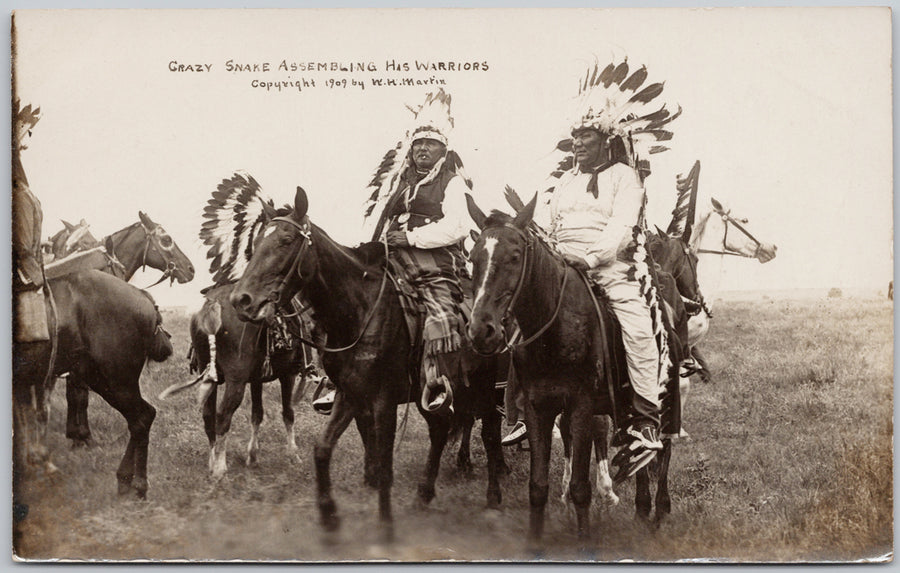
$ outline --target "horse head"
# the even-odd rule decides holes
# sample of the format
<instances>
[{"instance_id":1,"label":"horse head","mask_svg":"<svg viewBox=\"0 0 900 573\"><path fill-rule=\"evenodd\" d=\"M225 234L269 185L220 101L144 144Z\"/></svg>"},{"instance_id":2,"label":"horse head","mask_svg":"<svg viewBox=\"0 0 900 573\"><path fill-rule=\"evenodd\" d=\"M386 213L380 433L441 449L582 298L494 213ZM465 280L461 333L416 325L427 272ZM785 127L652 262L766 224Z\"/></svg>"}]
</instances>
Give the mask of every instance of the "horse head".
<instances>
[{"instance_id":1,"label":"horse head","mask_svg":"<svg viewBox=\"0 0 900 573\"><path fill-rule=\"evenodd\" d=\"M234 287L230 300L241 320L255 322L263 321L277 304L286 304L302 287L304 282L315 273L315 250L310 248L312 227L307 215L308 199L304 189L297 187L293 209L280 217L273 207L263 202L265 217L264 227L254 240L251 257L243 274Z\"/></svg>"},{"instance_id":2,"label":"horse head","mask_svg":"<svg viewBox=\"0 0 900 573\"><path fill-rule=\"evenodd\" d=\"M470 253L470 259L473 265L473 282L474 298L472 314L467 333L478 353L491 354L502 351L506 340L505 323L515 303L521 289L528 263L528 253L533 244L528 229L534 213L537 195L513 217L495 210L487 217L477 205L471 196L467 194L467 204L470 215L481 231Z\"/></svg>"},{"instance_id":3,"label":"horse head","mask_svg":"<svg viewBox=\"0 0 900 573\"><path fill-rule=\"evenodd\" d=\"M672 275L676 283L678 291L682 296L694 301L700 301L700 291L697 273L697 255L693 253L681 238L671 236L657 227L655 233L647 233L647 248L654 262L664 271Z\"/></svg>"},{"instance_id":4,"label":"horse head","mask_svg":"<svg viewBox=\"0 0 900 573\"><path fill-rule=\"evenodd\" d=\"M696 254L705 254L734 255L758 259L762 264L776 258L777 245L757 239L748 229L748 219L733 215L732 210L713 197L711 201L712 210L700 218L691 240L691 250Z\"/></svg>"},{"instance_id":5,"label":"horse head","mask_svg":"<svg viewBox=\"0 0 900 573\"><path fill-rule=\"evenodd\" d=\"M162 226L152 221L148 215L139 211L140 225L146 235L141 262L144 265L163 271L164 275L160 282L166 278L172 281L176 280L181 284L191 281L194 276L194 268L192 263Z\"/></svg>"},{"instance_id":6,"label":"horse head","mask_svg":"<svg viewBox=\"0 0 900 573\"><path fill-rule=\"evenodd\" d=\"M76 226L62 219L64 228L49 238L50 249L50 253L57 259L63 258L73 253L88 250L100 246L100 242L90 234L89 225L83 218Z\"/></svg>"}]
</instances>

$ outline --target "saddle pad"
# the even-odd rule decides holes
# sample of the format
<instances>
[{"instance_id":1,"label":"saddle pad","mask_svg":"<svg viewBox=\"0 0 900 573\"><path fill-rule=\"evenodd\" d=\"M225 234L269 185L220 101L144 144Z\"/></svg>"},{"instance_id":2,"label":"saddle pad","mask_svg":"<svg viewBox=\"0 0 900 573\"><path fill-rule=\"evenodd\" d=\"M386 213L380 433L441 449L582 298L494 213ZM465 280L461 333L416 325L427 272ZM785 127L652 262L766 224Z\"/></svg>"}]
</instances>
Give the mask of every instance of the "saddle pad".
<instances>
[{"instance_id":1,"label":"saddle pad","mask_svg":"<svg viewBox=\"0 0 900 573\"><path fill-rule=\"evenodd\" d=\"M78 252L61 259L51 262L44 266L45 279L55 279L69 274L86 270L105 270L109 265L110 259L103 247L97 247L88 251Z\"/></svg>"}]
</instances>

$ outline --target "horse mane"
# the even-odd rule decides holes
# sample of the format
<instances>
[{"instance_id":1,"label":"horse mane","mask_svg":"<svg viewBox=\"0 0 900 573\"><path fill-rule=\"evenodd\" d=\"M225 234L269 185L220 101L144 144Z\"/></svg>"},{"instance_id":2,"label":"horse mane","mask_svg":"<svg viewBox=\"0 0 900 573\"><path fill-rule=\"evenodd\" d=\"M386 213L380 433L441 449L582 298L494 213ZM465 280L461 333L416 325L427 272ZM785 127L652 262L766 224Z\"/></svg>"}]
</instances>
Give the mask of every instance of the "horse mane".
<instances>
[{"instance_id":1,"label":"horse mane","mask_svg":"<svg viewBox=\"0 0 900 573\"><path fill-rule=\"evenodd\" d=\"M504 226L508 224L512 224L514 218L510 215L501 211L495 209L494 208L485 220L484 225L485 228L490 227Z\"/></svg>"},{"instance_id":2,"label":"horse mane","mask_svg":"<svg viewBox=\"0 0 900 573\"><path fill-rule=\"evenodd\" d=\"M361 263L367 266L382 268L386 262L384 245L380 242L367 242L361 244L355 248L351 249Z\"/></svg>"},{"instance_id":3,"label":"horse mane","mask_svg":"<svg viewBox=\"0 0 900 573\"><path fill-rule=\"evenodd\" d=\"M710 209L697 216L690 239L689 248L692 253L696 255L697 251L700 247L700 242L705 233L706 226L712 213Z\"/></svg>"}]
</instances>

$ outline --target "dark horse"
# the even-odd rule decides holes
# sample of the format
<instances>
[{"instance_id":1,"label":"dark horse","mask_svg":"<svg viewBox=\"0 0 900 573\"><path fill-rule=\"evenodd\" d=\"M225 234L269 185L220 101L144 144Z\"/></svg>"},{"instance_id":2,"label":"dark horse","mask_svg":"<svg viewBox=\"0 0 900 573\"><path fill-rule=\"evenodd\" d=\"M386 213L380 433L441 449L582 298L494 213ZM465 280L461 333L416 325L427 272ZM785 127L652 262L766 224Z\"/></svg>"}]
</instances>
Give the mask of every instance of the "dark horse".
<instances>
[{"instance_id":1,"label":"dark horse","mask_svg":"<svg viewBox=\"0 0 900 573\"><path fill-rule=\"evenodd\" d=\"M513 348L513 360L519 381L526 397L525 414L531 453L529 544L537 546L543 533L544 515L549 489L548 478L552 429L556 415L563 414L567 421L572 450L572 464L569 496L575 507L578 537L585 538L589 535L589 513L591 490L589 476L595 414L620 415L611 396L624 390L621 378L614 380L601 376L624 351L610 314L601 301L598 309L588 287L577 272L569 267L529 230L536 197L513 218L497 211L488 218L468 196L469 212L482 232L471 253L474 272L475 302L468 331L475 349L483 353L498 353L507 345L505 327L508 312L517 320L524 339ZM661 482L667 473L672 441L664 439L664 450L658 455ZM657 489L657 513L670 511L667 490ZM650 496L638 491L638 513L650 513ZM639 480L637 485L649 487L649 480Z\"/></svg>"},{"instance_id":2,"label":"dark horse","mask_svg":"<svg viewBox=\"0 0 900 573\"><path fill-rule=\"evenodd\" d=\"M48 281L47 309L52 341L15 345L13 355L13 376L17 407L28 404L31 389L43 384L48 376L71 372L83 380L126 419L130 435L125 452L117 471L119 495L134 494L140 498L145 497L147 489L147 457L150 427L155 417L155 409L142 398L139 383L140 375L147 360L162 361L169 357L173 350L168 334L162 328L162 319L150 295L108 274L95 270L88 270Z\"/></svg>"},{"instance_id":3,"label":"dark horse","mask_svg":"<svg viewBox=\"0 0 900 573\"><path fill-rule=\"evenodd\" d=\"M419 370L411 361L413 350L400 299L386 270L382 244L369 244L353 250L337 244L307 218L307 194L298 187L293 210L282 217L273 217L256 241L253 256L230 298L242 320L261 321L272 302L285 302L301 289L332 349L323 355L323 366L336 387L336 398L330 418L315 446L318 504L322 523L326 531L337 531L340 522L331 492L330 460L335 443L355 418L365 447L365 481L379 489L380 539L387 541L393 538L391 491L393 479L393 455L398 405L419 400L420 386L410 372ZM496 507L501 501L498 474L503 462L500 441L500 416L495 407L494 391L495 361L476 360L470 355L471 363L467 365L468 387L459 384L452 388L456 413L464 412L482 417L482 434L488 459L487 506ZM419 498L426 503L434 497L434 485L440 460L453 419L425 413L431 444L424 476L418 487Z\"/></svg>"},{"instance_id":4,"label":"dark horse","mask_svg":"<svg viewBox=\"0 0 900 573\"><path fill-rule=\"evenodd\" d=\"M220 384L208 383L208 389L201 394L204 428L210 444L209 469L215 479L224 477L227 470L226 450L227 434L230 430L233 416L243 399L246 386L250 384L251 402L251 435L248 444L247 465L256 465L259 450L258 433L263 418L262 383L278 379L281 385L282 417L285 427L289 454L296 454L297 450L294 429L295 413L291 399L296 375L305 370L305 359L302 348L298 346L272 352L269 371L265 368L267 353L267 329L265 325L240 321L229 300L234 287L232 283L215 286L205 292L206 300L202 308L191 317L190 332L192 346L190 367L192 372L204 373L215 355L216 380L224 386L222 401L216 400ZM203 380L202 379L176 384L166 389L159 397L163 398ZM211 334L215 345L213 350L210 339Z\"/></svg>"},{"instance_id":5,"label":"dark horse","mask_svg":"<svg viewBox=\"0 0 900 573\"><path fill-rule=\"evenodd\" d=\"M164 272L159 282L168 278L181 284L189 282L193 279L195 270L191 262L163 227L151 220L149 216L139 211L138 221L102 239L107 251L122 265L124 272L123 280L129 281L140 268L147 266ZM84 380L76 373L72 373L66 380L67 411L66 437L72 440L74 446L85 445L91 441L91 433L88 420L88 408L89 398L88 391L89 381Z\"/></svg>"}]
</instances>

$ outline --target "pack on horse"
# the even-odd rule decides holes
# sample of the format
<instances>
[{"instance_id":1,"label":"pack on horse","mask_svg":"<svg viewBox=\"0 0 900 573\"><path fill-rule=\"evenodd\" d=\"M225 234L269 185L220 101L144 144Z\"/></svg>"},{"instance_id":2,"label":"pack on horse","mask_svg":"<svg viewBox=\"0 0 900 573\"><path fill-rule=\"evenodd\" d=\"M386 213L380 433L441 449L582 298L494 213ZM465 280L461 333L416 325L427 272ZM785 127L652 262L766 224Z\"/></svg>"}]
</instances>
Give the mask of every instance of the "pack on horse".
<instances>
[{"instance_id":1,"label":"pack on horse","mask_svg":"<svg viewBox=\"0 0 900 573\"><path fill-rule=\"evenodd\" d=\"M262 222L263 202L274 208L272 201L263 197L258 182L247 174L237 173L220 183L204 210L200 239L209 246L210 270L215 285L201 291L206 298L201 309L190 318L190 370L199 374L195 379L172 385L160 394L161 399L199 383L198 398L202 404L204 428L210 444L209 469L215 479L223 477L227 470L226 445L232 419L244 396L246 385L250 384L251 406L251 432L247 448L247 466L256 464L259 450L258 433L263 417L262 383L278 379L281 387L282 417L286 430L288 453L294 455L297 451L294 424L295 416L292 397L296 375L303 375L295 394L301 396L309 379L316 375L313 352L301 346L300 341L289 332L288 323L299 332L309 332L311 327L299 314L282 320L273 318L267 325L240 321L229 298L252 250L252 236ZM222 399L218 399L219 385L224 385Z\"/></svg>"},{"instance_id":2,"label":"pack on horse","mask_svg":"<svg viewBox=\"0 0 900 573\"><path fill-rule=\"evenodd\" d=\"M336 243L307 217L308 198L298 187L293 210L283 214L268 213L265 229L258 235L249 264L230 298L242 320L261 321L273 304L283 305L300 291L314 310L317 324L326 332L328 347L321 347L324 369L337 388L333 410L315 448L318 503L322 524L327 531L336 531L341 523L331 491L330 461L335 444L351 421L355 420L365 447L365 482L378 488L380 536L387 541L393 537L391 490L393 479L393 457L398 405L420 400L419 369L396 282L385 267L384 245L372 242L351 250ZM500 443L500 419L494 405L495 362L466 355L467 387L452 387L454 411L483 415L483 437L488 458L488 506L497 506L501 501L498 475L503 463ZM428 424L431 443L425 473L418 489L421 501L428 502L433 496L440 456L453 421L443 416L423 413Z\"/></svg>"},{"instance_id":3,"label":"pack on horse","mask_svg":"<svg viewBox=\"0 0 900 573\"><path fill-rule=\"evenodd\" d=\"M116 264L110 266L106 258L102 258L102 267L93 266L129 282L139 268L147 266L162 271L162 276L152 287L168 279L182 284L192 281L195 271L192 263L164 228L144 213L139 211L139 220L132 224L103 238L101 242L106 252ZM72 440L73 446L87 445L92 438L88 418L89 384L75 373L69 375L66 380L67 416L66 437ZM64 260L57 259L47 267L48 278L68 273L86 262L74 262L71 266ZM68 258L79 257L78 253L68 253Z\"/></svg>"},{"instance_id":4,"label":"pack on horse","mask_svg":"<svg viewBox=\"0 0 900 573\"><path fill-rule=\"evenodd\" d=\"M59 231L50 237L44 245L44 258L46 264L55 260L64 258L72 253L89 250L103 245L90 233L89 224L82 218L78 225L74 225L62 219L64 227Z\"/></svg>"},{"instance_id":5,"label":"pack on horse","mask_svg":"<svg viewBox=\"0 0 900 573\"><path fill-rule=\"evenodd\" d=\"M162 319L150 295L112 276L97 270L86 270L47 281L46 307L52 340L42 343L30 343L27 349L14 347L14 386L17 404L27 399L27 388L43 383L46 378L69 372L87 384L126 419L130 436L117 473L119 495L134 494L141 498L145 497L147 489L147 457L150 428L155 416L155 409L142 398L139 383L141 373L147 360L162 361L168 358L173 350L168 334L162 327Z\"/></svg>"}]
</instances>

